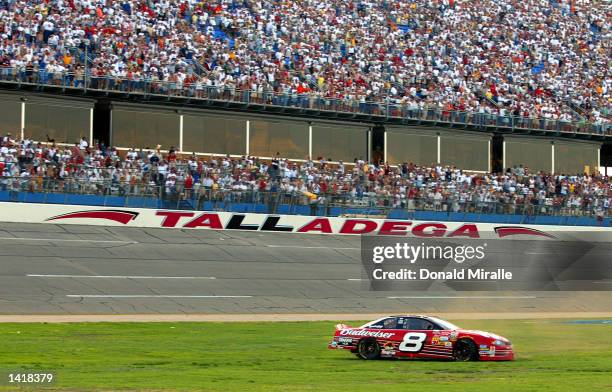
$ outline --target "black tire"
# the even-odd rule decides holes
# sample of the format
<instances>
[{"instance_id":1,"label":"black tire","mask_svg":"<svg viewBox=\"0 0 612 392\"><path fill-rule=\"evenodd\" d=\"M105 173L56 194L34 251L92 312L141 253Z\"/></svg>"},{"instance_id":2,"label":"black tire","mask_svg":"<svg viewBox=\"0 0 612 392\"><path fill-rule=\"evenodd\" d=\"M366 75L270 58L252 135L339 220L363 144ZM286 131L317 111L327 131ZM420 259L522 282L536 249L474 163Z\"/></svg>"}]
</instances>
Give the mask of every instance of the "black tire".
<instances>
[{"instance_id":1,"label":"black tire","mask_svg":"<svg viewBox=\"0 0 612 392\"><path fill-rule=\"evenodd\" d=\"M474 361L479 359L478 350L475 343L471 340L467 339L462 339L457 342L453 350L453 358L457 361Z\"/></svg>"},{"instance_id":2,"label":"black tire","mask_svg":"<svg viewBox=\"0 0 612 392\"><path fill-rule=\"evenodd\" d=\"M369 360L378 359L380 356L380 347L376 340L372 339L364 339L359 342L357 352L357 356L362 359Z\"/></svg>"}]
</instances>

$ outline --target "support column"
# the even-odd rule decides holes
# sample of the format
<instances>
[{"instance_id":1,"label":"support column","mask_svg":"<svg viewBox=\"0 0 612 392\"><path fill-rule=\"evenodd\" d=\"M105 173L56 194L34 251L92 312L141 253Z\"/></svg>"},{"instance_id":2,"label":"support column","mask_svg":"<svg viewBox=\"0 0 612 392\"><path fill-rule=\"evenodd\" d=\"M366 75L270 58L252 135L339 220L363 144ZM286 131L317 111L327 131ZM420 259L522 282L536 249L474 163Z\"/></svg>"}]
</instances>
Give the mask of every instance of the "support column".
<instances>
[{"instance_id":1,"label":"support column","mask_svg":"<svg viewBox=\"0 0 612 392\"><path fill-rule=\"evenodd\" d=\"M308 149L308 153L309 159L313 160L312 155L312 145L313 147L312 140L312 126L313 125L309 124L309 130Z\"/></svg>"},{"instance_id":2,"label":"support column","mask_svg":"<svg viewBox=\"0 0 612 392\"><path fill-rule=\"evenodd\" d=\"M250 154L250 122L248 119L246 122L246 127L245 132L246 132L245 136L246 144L245 148L246 154L248 157Z\"/></svg>"},{"instance_id":3,"label":"support column","mask_svg":"<svg viewBox=\"0 0 612 392\"><path fill-rule=\"evenodd\" d=\"M555 141L551 142L551 173L554 174L555 172L555 146L554 142Z\"/></svg>"},{"instance_id":4,"label":"support column","mask_svg":"<svg viewBox=\"0 0 612 392\"><path fill-rule=\"evenodd\" d=\"M506 159L506 142L504 139L503 144L503 148L502 157L503 165L502 169L505 173L506 168L507 170Z\"/></svg>"},{"instance_id":5,"label":"support column","mask_svg":"<svg viewBox=\"0 0 612 392\"><path fill-rule=\"evenodd\" d=\"M26 106L25 102L21 102L21 122L20 127L21 125L20 134L22 140L24 139L25 121L25 116Z\"/></svg>"},{"instance_id":6,"label":"support column","mask_svg":"<svg viewBox=\"0 0 612 392\"><path fill-rule=\"evenodd\" d=\"M183 141L184 143L183 136L183 120L184 122L183 114L180 114L179 117L179 151L182 152L183 152Z\"/></svg>"},{"instance_id":7,"label":"support column","mask_svg":"<svg viewBox=\"0 0 612 392\"><path fill-rule=\"evenodd\" d=\"M488 143L488 160L487 158L488 166L488 173L491 173L492 169L491 160L491 141L489 138Z\"/></svg>"},{"instance_id":8,"label":"support column","mask_svg":"<svg viewBox=\"0 0 612 392\"><path fill-rule=\"evenodd\" d=\"M91 108L90 111L90 123L89 136L88 141L90 146L92 145L93 141L93 136L94 118L94 108Z\"/></svg>"},{"instance_id":9,"label":"support column","mask_svg":"<svg viewBox=\"0 0 612 392\"><path fill-rule=\"evenodd\" d=\"M596 172L599 173L602 166L601 161L601 148L600 146L597 150L597 165ZM606 169L604 167L604 173L606 173Z\"/></svg>"},{"instance_id":10,"label":"support column","mask_svg":"<svg viewBox=\"0 0 612 392\"><path fill-rule=\"evenodd\" d=\"M367 161L370 162L371 162L372 156L372 130L370 129L369 128L367 138L368 136L367 149Z\"/></svg>"},{"instance_id":11,"label":"support column","mask_svg":"<svg viewBox=\"0 0 612 392\"><path fill-rule=\"evenodd\" d=\"M383 150L384 148L383 155L383 160L386 164L387 160L387 133L385 129L384 135L384 139Z\"/></svg>"}]
</instances>

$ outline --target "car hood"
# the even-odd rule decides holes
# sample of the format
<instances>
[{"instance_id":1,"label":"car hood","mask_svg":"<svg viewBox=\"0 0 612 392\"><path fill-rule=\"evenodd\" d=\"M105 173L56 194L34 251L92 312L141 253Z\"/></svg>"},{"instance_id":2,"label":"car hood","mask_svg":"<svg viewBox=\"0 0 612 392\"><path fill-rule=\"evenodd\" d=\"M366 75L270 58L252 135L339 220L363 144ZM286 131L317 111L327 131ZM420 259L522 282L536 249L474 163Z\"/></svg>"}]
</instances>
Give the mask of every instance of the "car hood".
<instances>
[{"instance_id":1,"label":"car hood","mask_svg":"<svg viewBox=\"0 0 612 392\"><path fill-rule=\"evenodd\" d=\"M477 330L464 330L462 329L457 331L461 334L472 335L477 335L486 338L494 340L499 340L508 343L510 342L510 340L502 336L489 332Z\"/></svg>"}]
</instances>

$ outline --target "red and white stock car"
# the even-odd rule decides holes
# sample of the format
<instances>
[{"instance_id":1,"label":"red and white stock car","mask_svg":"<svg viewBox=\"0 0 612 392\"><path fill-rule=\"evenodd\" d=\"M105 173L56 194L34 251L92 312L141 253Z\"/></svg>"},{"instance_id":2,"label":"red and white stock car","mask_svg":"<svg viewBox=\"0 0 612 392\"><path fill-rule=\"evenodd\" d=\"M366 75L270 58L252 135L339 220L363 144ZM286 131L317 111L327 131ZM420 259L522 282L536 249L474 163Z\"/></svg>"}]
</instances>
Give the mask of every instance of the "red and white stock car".
<instances>
[{"instance_id":1,"label":"red and white stock car","mask_svg":"<svg viewBox=\"0 0 612 392\"><path fill-rule=\"evenodd\" d=\"M481 360L488 361L514 360L514 353L511 343L508 339L489 332L462 329L451 323L434 317L414 315L385 317L368 323L360 327L355 328L342 324L337 325L335 335L327 348L349 350L360 358L365 359L375 359L383 357L392 358L412 358L451 359L459 361Z\"/></svg>"}]
</instances>

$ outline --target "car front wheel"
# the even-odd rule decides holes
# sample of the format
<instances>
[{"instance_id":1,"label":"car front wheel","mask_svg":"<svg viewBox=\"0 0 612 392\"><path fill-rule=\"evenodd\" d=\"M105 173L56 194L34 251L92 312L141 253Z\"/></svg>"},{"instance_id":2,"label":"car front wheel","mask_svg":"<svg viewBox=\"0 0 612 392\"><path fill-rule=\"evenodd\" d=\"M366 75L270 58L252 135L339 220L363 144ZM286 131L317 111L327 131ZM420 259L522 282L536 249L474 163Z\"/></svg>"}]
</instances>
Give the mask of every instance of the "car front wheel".
<instances>
[{"instance_id":1,"label":"car front wheel","mask_svg":"<svg viewBox=\"0 0 612 392\"><path fill-rule=\"evenodd\" d=\"M455 345L453 352L453 356L455 360L460 361L469 361L478 360L478 351L476 346L474 342L468 339L464 339L458 341Z\"/></svg>"},{"instance_id":2,"label":"car front wheel","mask_svg":"<svg viewBox=\"0 0 612 392\"><path fill-rule=\"evenodd\" d=\"M365 339L360 341L358 347L357 356L362 359L370 360L379 358L380 354L380 347L376 340L370 339Z\"/></svg>"}]
</instances>

